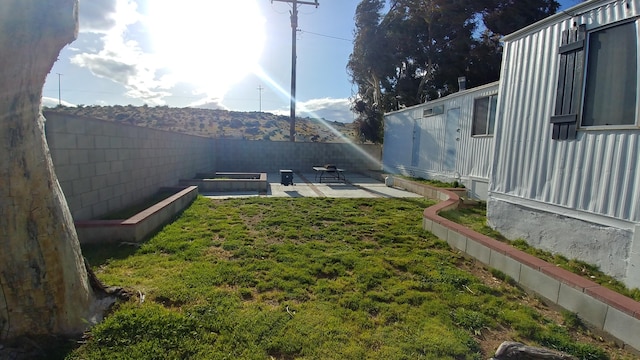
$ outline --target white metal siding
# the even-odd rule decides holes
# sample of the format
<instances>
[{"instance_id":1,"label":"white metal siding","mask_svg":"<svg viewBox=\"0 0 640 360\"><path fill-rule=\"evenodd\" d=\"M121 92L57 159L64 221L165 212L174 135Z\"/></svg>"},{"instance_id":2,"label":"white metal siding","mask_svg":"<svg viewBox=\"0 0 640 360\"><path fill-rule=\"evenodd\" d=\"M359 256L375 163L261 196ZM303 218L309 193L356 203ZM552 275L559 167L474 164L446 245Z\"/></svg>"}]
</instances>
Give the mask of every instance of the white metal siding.
<instances>
[{"instance_id":1,"label":"white metal siding","mask_svg":"<svg viewBox=\"0 0 640 360\"><path fill-rule=\"evenodd\" d=\"M640 221L640 168L639 164L640 130L578 131L576 140L552 140L550 118L554 109L559 57L558 50L562 31L576 24L587 24L587 31L608 24L638 16L640 7L640 0L607 2L595 1L576 7L583 13L574 16L554 17L558 20L528 33L522 31L508 37L505 43L502 73L499 94L494 160L490 192L508 195L634 222Z\"/></svg>"},{"instance_id":2,"label":"white metal siding","mask_svg":"<svg viewBox=\"0 0 640 360\"><path fill-rule=\"evenodd\" d=\"M475 178L488 180L491 168L493 145L493 136L472 137L471 132L474 98L488 96L497 93L498 83L492 83L398 111L385 115L385 130L383 164L386 171L430 178L438 178L451 180ZM446 127L447 111L456 108L460 108L460 115L458 123L459 130L456 142L456 159L454 170L446 169L443 159L445 155ZM435 107L440 105L444 105L444 113L423 118L423 110ZM418 151L418 158L413 160L412 151Z\"/></svg>"},{"instance_id":3,"label":"white metal siding","mask_svg":"<svg viewBox=\"0 0 640 360\"><path fill-rule=\"evenodd\" d=\"M411 165L414 123L414 117L411 111L402 111L385 116L383 154L383 169L387 172L396 173L397 169L402 166Z\"/></svg>"}]
</instances>

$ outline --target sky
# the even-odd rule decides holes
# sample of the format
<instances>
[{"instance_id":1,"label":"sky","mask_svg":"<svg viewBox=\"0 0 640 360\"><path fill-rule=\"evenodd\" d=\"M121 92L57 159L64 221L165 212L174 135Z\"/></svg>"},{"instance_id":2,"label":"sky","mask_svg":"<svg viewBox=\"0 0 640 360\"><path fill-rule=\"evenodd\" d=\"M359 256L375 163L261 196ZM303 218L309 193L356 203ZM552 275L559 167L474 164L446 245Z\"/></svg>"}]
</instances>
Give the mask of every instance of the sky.
<instances>
[{"instance_id":1,"label":"sky","mask_svg":"<svg viewBox=\"0 0 640 360\"><path fill-rule=\"evenodd\" d=\"M224 109L234 111L263 111L286 115L290 114L291 62L291 1L273 0L79 0L79 33L77 39L62 50L47 79L43 89L44 106L69 105L138 105ZM330 121L351 122L356 118L349 109L350 98L356 94L357 88L350 83L346 67L352 48L355 9L360 0L318 0L319 6L298 4L298 29L296 37L296 116L323 118ZM565 0L560 2L564 8L577 4L579 0Z\"/></svg>"}]
</instances>

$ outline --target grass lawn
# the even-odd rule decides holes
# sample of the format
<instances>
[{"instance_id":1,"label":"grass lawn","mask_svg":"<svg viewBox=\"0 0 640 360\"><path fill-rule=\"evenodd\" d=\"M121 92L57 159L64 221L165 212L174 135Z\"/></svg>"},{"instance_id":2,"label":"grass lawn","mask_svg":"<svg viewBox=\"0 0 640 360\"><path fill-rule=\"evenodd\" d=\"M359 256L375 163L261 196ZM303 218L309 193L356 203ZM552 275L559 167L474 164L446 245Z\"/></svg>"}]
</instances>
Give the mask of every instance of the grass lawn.
<instances>
[{"instance_id":1,"label":"grass lawn","mask_svg":"<svg viewBox=\"0 0 640 360\"><path fill-rule=\"evenodd\" d=\"M535 248L529 245L522 239L511 241L507 239L498 232L490 228L486 223L486 203L482 202L472 207L441 212L440 216L461 224L470 229L511 245L525 252L535 256L543 260L556 265L574 273L580 275L614 291L618 292L635 300L640 302L640 289L636 288L632 289L627 288L622 282L600 271L598 267L576 259L569 259L564 256Z\"/></svg>"},{"instance_id":2,"label":"grass lawn","mask_svg":"<svg viewBox=\"0 0 640 360\"><path fill-rule=\"evenodd\" d=\"M423 209L434 203L428 200L403 199L259 198L224 200L212 200L199 197L180 217L139 248L85 248L84 252L98 275L106 284L123 286L145 295L143 303L139 298L118 305L108 317L87 335L86 342L66 355L68 359L488 359L503 340L517 340L528 344L556 348L586 359L630 358L607 342L595 340L572 314L551 311L536 299L466 259L421 227Z\"/></svg>"}]
</instances>

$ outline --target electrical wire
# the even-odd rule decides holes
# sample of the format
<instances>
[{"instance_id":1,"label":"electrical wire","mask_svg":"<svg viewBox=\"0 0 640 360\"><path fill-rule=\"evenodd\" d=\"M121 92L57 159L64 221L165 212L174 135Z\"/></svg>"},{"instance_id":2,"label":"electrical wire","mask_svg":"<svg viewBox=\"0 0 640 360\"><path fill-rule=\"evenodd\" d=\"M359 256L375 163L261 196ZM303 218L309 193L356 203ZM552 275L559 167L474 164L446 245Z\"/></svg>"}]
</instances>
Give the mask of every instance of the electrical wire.
<instances>
[{"instance_id":1,"label":"electrical wire","mask_svg":"<svg viewBox=\"0 0 640 360\"><path fill-rule=\"evenodd\" d=\"M313 35L330 38L345 41L352 42L353 40L354 39L350 39L339 37L328 35L312 32L300 29L298 31L302 33L312 34Z\"/></svg>"}]
</instances>

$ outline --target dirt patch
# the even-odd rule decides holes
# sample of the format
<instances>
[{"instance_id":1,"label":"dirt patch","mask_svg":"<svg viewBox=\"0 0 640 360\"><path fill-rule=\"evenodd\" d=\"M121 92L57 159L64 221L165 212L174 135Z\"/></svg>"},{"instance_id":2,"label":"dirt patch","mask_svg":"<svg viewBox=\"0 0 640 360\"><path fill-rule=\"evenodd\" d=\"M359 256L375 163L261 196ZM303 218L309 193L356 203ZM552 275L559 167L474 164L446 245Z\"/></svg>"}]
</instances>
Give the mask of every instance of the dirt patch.
<instances>
[{"instance_id":1,"label":"dirt patch","mask_svg":"<svg viewBox=\"0 0 640 360\"><path fill-rule=\"evenodd\" d=\"M212 247L208 247L205 251L205 255L207 256L211 256L215 257L219 259L229 260L233 257L233 253L223 249L222 247L214 246L210 246Z\"/></svg>"},{"instance_id":2,"label":"dirt patch","mask_svg":"<svg viewBox=\"0 0 640 360\"><path fill-rule=\"evenodd\" d=\"M575 340L580 342L594 345L602 348L610 354L612 360L623 359L640 359L636 355L619 347L615 342L609 341L593 332L589 329L585 327L576 331L572 331L572 336ZM500 326L496 329L484 329L476 338L481 348L484 355L488 358L494 355L499 345L505 341L519 341L515 332L511 329ZM546 319L564 327L564 319L560 311L545 304L541 299L534 295L526 293L523 289L516 287L522 292L520 296L512 300L535 309ZM513 288L516 286L508 284L497 278L482 264L472 259L466 258L459 266L459 267L473 275L479 279L487 286L494 288L504 287Z\"/></svg>"}]
</instances>

